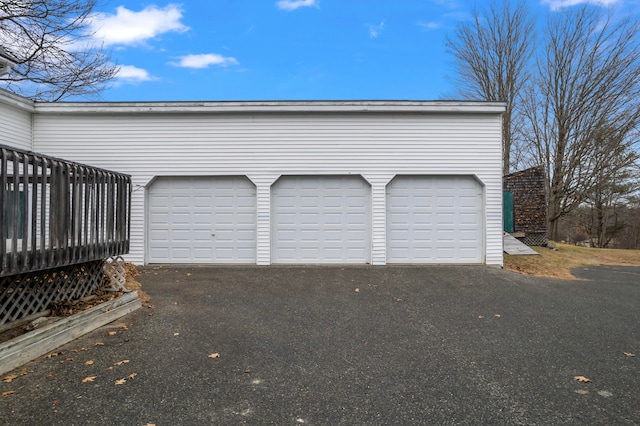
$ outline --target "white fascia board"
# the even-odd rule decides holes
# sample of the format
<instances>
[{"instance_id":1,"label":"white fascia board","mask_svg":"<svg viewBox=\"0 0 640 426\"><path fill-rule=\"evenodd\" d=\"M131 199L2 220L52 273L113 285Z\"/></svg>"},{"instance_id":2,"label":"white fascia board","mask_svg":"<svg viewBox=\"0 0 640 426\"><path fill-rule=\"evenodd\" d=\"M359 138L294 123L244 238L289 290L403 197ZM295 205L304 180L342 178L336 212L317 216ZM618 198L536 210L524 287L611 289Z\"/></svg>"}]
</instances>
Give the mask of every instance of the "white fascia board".
<instances>
[{"instance_id":1,"label":"white fascia board","mask_svg":"<svg viewBox=\"0 0 640 426\"><path fill-rule=\"evenodd\" d=\"M35 110L35 102L30 99L13 93L4 89L0 89L0 103L15 107L33 113Z\"/></svg>"},{"instance_id":2,"label":"white fascia board","mask_svg":"<svg viewBox=\"0 0 640 426\"><path fill-rule=\"evenodd\" d=\"M449 101L251 101L229 101L227 102L56 102L52 103L36 102L35 107L35 113L111 114L182 113L253 113L266 112L271 113L286 112L391 112L438 113L478 113L499 114L505 111L505 102Z\"/></svg>"}]
</instances>

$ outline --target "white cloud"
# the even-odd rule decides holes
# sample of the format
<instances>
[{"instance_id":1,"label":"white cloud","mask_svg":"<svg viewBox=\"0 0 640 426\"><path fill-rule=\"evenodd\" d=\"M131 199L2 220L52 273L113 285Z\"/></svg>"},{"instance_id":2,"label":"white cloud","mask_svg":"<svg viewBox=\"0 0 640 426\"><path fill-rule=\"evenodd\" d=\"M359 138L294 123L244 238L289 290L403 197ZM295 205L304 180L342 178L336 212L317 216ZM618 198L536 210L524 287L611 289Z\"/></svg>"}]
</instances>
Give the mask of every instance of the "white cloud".
<instances>
[{"instance_id":1,"label":"white cloud","mask_svg":"<svg viewBox=\"0 0 640 426\"><path fill-rule=\"evenodd\" d=\"M116 79L128 82L138 82L154 80L154 79L146 70L130 65L121 65Z\"/></svg>"},{"instance_id":2,"label":"white cloud","mask_svg":"<svg viewBox=\"0 0 640 426\"><path fill-rule=\"evenodd\" d=\"M123 6L117 7L116 14L100 13L93 15L90 19L90 26L95 38L99 39L106 45L127 45L138 44L168 32L184 32L190 29L179 21L183 18L182 11L179 5L170 4L163 8L153 5L148 6L138 12L127 9Z\"/></svg>"},{"instance_id":3,"label":"white cloud","mask_svg":"<svg viewBox=\"0 0 640 426\"><path fill-rule=\"evenodd\" d=\"M309 7L314 6L319 7L319 0L281 0L276 3L279 8L285 10L291 11L297 9L301 7Z\"/></svg>"},{"instance_id":4,"label":"white cloud","mask_svg":"<svg viewBox=\"0 0 640 426\"><path fill-rule=\"evenodd\" d=\"M437 22L422 22L418 24L421 28L428 30L435 30L441 28L441 24Z\"/></svg>"},{"instance_id":5,"label":"white cloud","mask_svg":"<svg viewBox=\"0 0 640 426\"><path fill-rule=\"evenodd\" d=\"M620 0L542 0L542 4L548 5L552 10L556 10L581 4L593 4L601 6L609 6L615 4Z\"/></svg>"},{"instance_id":6,"label":"white cloud","mask_svg":"<svg viewBox=\"0 0 640 426\"><path fill-rule=\"evenodd\" d=\"M232 57L227 57L217 54L210 53L208 54L192 54L180 57L178 62L172 62L173 65L181 67L199 69L206 68L212 65L224 66L237 65L238 61Z\"/></svg>"},{"instance_id":7,"label":"white cloud","mask_svg":"<svg viewBox=\"0 0 640 426\"><path fill-rule=\"evenodd\" d=\"M459 3L457 1L451 0L432 0L432 2L440 6L443 6L449 9L456 9L460 7Z\"/></svg>"},{"instance_id":8,"label":"white cloud","mask_svg":"<svg viewBox=\"0 0 640 426\"><path fill-rule=\"evenodd\" d=\"M370 25L369 28L369 34L370 38L376 38L380 35L384 28L384 22L383 20L380 24L376 25Z\"/></svg>"}]
</instances>

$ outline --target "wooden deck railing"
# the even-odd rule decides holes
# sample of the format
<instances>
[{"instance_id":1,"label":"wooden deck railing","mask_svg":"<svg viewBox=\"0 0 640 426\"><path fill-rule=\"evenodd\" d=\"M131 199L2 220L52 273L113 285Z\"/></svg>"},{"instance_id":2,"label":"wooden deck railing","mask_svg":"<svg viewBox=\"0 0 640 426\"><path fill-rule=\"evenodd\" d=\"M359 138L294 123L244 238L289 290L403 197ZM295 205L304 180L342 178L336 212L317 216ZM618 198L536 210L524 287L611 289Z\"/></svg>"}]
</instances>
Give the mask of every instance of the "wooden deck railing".
<instances>
[{"instance_id":1,"label":"wooden deck railing","mask_svg":"<svg viewBox=\"0 0 640 426\"><path fill-rule=\"evenodd\" d=\"M7 276L92 261L128 253L129 247L131 195L131 176L0 145L0 243L0 276Z\"/></svg>"}]
</instances>

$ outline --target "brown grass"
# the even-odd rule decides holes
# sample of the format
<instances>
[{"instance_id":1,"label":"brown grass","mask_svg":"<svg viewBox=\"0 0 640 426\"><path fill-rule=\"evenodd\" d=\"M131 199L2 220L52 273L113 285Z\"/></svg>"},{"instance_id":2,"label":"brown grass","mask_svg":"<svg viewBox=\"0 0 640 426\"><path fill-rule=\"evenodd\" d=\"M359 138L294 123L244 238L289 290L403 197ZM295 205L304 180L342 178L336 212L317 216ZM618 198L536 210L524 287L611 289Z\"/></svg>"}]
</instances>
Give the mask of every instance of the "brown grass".
<instances>
[{"instance_id":1,"label":"brown grass","mask_svg":"<svg viewBox=\"0 0 640 426\"><path fill-rule=\"evenodd\" d=\"M574 267L594 265L611 265L640 266L640 250L621 250L588 248L556 243L557 248L553 249L544 247L531 247L541 255L537 256L515 256L504 254L504 269L524 274L531 275L567 279L577 279L569 272Z\"/></svg>"}]
</instances>

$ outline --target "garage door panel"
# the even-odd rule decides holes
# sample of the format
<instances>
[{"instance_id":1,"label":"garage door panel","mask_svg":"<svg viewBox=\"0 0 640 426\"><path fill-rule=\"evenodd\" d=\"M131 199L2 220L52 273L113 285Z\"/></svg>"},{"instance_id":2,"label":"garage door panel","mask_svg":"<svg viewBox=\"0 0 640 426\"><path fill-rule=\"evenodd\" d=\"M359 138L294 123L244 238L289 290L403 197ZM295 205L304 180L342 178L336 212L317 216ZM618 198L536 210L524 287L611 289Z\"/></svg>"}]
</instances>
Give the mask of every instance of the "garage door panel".
<instances>
[{"instance_id":1,"label":"garage door panel","mask_svg":"<svg viewBox=\"0 0 640 426\"><path fill-rule=\"evenodd\" d=\"M256 187L245 177L162 177L155 180L149 188L148 205L148 241L149 263L255 263L256 231Z\"/></svg>"},{"instance_id":2,"label":"garage door panel","mask_svg":"<svg viewBox=\"0 0 640 426\"><path fill-rule=\"evenodd\" d=\"M370 243L370 187L360 176L286 176L279 179L272 187L272 263L365 263L369 261Z\"/></svg>"},{"instance_id":3,"label":"garage door panel","mask_svg":"<svg viewBox=\"0 0 640 426\"><path fill-rule=\"evenodd\" d=\"M482 186L471 176L398 176L387 185L387 263L481 263L483 250L482 204Z\"/></svg>"}]
</instances>

